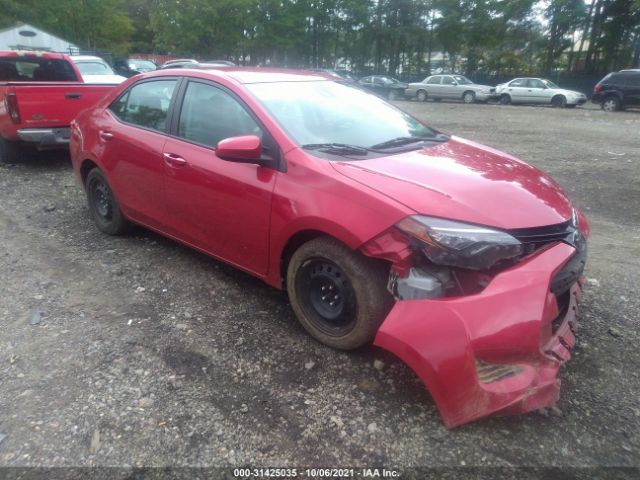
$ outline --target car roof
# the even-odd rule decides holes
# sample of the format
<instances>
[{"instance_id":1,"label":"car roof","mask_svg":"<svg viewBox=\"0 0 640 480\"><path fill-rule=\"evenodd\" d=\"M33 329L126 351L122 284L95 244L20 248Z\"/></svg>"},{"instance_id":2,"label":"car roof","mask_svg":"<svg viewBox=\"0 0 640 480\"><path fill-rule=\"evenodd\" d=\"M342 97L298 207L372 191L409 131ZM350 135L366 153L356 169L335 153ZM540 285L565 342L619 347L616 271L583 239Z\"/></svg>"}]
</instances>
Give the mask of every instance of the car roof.
<instances>
[{"instance_id":1,"label":"car roof","mask_svg":"<svg viewBox=\"0 0 640 480\"><path fill-rule=\"evenodd\" d=\"M71 56L72 61L99 61L104 62L106 63L104 59L101 58L96 56L81 55L77 55L75 56Z\"/></svg>"},{"instance_id":2,"label":"car roof","mask_svg":"<svg viewBox=\"0 0 640 480\"><path fill-rule=\"evenodd\" d=\"M34 57L52 59L64 59L68 58L66 54L49 52L34 50L6 50L4 51L0 51L0 56L5 58L14 57Z\"/></svg>"},{"instance_id":3,"label":"car roof","mask_svg":"<svg viewBox=\"0 0 640 480\"><path fill-rule=\"evenodd\" d=\"M238 67L217 66L206 68L183 68L178 71L168 69L151 72L144 75L153 76L166 76L189 72L193 73L197 72L213 79L221 77L225 77L242 84L315 81L324 80L331 80L333 81L340 80L336 77L320 72L312 72L299 70L255 67Z\"/></svg>"}]
</instances>

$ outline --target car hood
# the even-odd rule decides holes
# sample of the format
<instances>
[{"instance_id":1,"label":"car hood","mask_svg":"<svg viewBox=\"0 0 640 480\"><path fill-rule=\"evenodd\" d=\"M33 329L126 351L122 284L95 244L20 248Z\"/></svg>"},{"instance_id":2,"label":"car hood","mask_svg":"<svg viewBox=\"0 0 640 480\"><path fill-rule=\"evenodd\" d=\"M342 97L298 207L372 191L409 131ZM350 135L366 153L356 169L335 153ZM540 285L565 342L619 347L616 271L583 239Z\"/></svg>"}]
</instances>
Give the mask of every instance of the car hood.
<instances>
[{"instance_id":1,"label":"car hood","mask_svg":"<svg viewBox=\"0 0 640 480\"><path fill-rule=\"evenodd\" d=\"M128 79L127 78L119 75L82 75L84 83L95 84L118 84Z\"/></svg>"},{"instance_id":2,"label":"car hood","mask_svg":"<svg viewBox=\"0 0 640 480\"><path fill-rule=\"evenodd\" d=\"M537 169L509 155L479 144L453 136L450 141L435 146L368 160L332 162L333 167L341 174L367 186L393 199L420 214L447 218L506 229L543 226L557 224L571 218L573 211L572 205L557 183Z\"/></svg>"}]
</instances>

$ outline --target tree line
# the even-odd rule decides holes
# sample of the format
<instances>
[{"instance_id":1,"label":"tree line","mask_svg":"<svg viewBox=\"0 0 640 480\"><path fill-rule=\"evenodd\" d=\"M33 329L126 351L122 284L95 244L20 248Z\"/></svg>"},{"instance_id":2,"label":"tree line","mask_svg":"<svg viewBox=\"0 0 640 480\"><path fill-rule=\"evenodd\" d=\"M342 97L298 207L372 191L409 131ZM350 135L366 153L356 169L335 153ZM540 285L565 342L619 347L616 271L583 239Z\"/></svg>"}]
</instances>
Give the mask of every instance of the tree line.
<instances>
[{"instance_id":1,"label":"tree line","mask_svg":"<svg viewBox=\"0 0 640 480\"><path fill-rule=\"evenodd\" d=\"M0 26L10 27L19 21L29 23L91 50L106 50L122 55L129 53L156 53L193 56L203 59L226 58L242 64L314 68L343 66L359 73L427 73L435 66L450 71L499 75L571 71L602 72L628 67L640 67L640 0L204 0L16 0L0 0Z\"/></svg>"}]
</instances>

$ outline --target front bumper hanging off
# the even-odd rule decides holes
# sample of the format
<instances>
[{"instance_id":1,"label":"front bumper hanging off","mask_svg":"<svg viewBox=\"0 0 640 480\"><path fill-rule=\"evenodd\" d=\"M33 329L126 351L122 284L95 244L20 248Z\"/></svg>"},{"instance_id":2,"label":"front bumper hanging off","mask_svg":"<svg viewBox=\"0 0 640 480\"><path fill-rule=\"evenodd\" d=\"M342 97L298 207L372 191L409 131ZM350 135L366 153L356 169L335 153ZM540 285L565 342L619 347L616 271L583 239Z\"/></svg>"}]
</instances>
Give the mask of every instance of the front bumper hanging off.
<instances>
[{"instance_id":1,"label":"front bumper hanging off","mask_svg":"<svg viewBox=\"0 0 640 480\"><path fill-rule=\"evenodd\" d=\"M551 291L553 278L577 251L568 244L558 243L496 276L482 292L467 296L433 299L397 301L378 331L374 343L398 356L417 373L432 395L447 427L451 428L491 414L519 414L553 405L559 398L560 380L556 377L561 364L570 359L570 349L574 346L578 315L577 302L580 297L582 280L574 281L561 297Z\"/></svg>"}]
</instances>

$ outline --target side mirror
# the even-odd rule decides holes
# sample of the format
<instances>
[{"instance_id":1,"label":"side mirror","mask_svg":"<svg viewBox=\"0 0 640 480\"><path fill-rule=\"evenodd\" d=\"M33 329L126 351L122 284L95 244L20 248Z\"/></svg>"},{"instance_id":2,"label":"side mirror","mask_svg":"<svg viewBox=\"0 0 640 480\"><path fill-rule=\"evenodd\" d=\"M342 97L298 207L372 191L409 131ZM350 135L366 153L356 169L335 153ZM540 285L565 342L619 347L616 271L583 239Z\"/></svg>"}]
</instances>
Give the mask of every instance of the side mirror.
<instances>
[{"instance_id":1,"label":"side mirror","mask_svg":"<svg viewBox=\"0 0 640 480\"><path fill-rule=\"evenodd\" d=\"M262 147L260 137L253 135L232 137L221 140L216 147L216 155L220 158L225 160L243 163L252 163L264 165L271 162L262 158Z\"/></svg>"}]
</instances>

